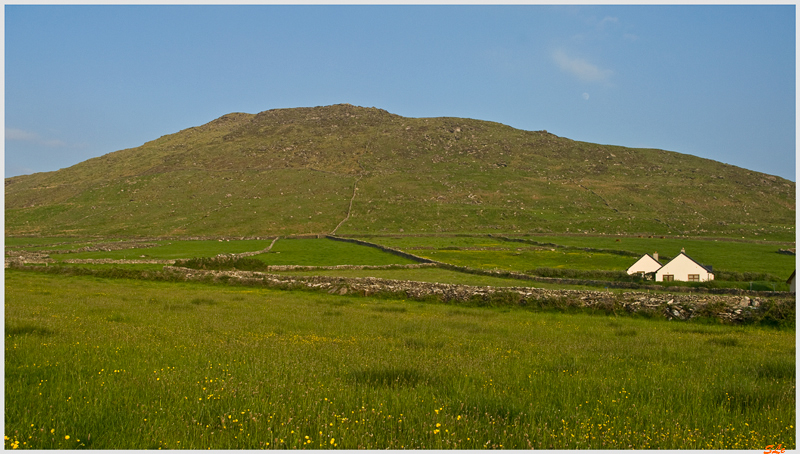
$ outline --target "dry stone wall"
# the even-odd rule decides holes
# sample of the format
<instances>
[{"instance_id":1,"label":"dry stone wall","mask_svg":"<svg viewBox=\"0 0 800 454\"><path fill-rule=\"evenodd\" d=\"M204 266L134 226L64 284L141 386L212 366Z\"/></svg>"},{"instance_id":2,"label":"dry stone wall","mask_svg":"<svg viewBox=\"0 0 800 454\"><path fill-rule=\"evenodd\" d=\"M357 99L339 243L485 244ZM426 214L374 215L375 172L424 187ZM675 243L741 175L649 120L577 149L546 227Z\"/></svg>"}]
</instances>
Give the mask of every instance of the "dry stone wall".
<instances>
[{"instance_id":1,"label":"dry stone wall","mask_svg":"<svg viewBox=\"0 0 800 454\"><path fill-rule=\"evenodd\" d=\"M182 276L186 280L223 280L252 285L264 285L272 287L314 289L340 295L370 295L390 293L403 295L415 299L424 299L431 296L445 302L490 302L497 297L502 298L504 302L521 306L564 307L583 307L625 312L647 312L651 314L659 314L669 319L687 320L697 316L714 316L728 321L739 322L748 319L749 312L758 310L768 298L705 294L624 292L548 289L525 287L503 287L475 286L373 278L354 278L319 276L287 276L258 272L236 271L213 271L165 266L164 271ZM771 297L794 307L795 299L791 296Z\"/></svg>"},{"instance_id":2,"label":"dry stone wall","mask_svg":"<svg viewBox=\"0 0 800 454\"><path fill-rule=\"evenodd\" d=\"M356 239L339 237L332 235L327 235L326 238L333 240L351 243L375 248L385 252L422 263L437 263L437 262L392 248L385 246Z\"/></svg>"},{"instance_id":3,"label":"dry stone wall","mask_svg":"<svg viewBox=\"0 0 800 454\"><path fill-rule=\"evenodd\" d=\"M176 260L170 259L66 259L61 262L72 264L152 264L173 265Z\"/></svg>"},{"instance_id":4,"label":"dry stone wall","mask_svg":"<svg viewBox=\"0 0 800 454\"><path fill-rule=\"evenodd\" d=\"M173 265L176 261L172 259L66 259L57 261L44 254L41 255L29 254L5 258L5 269L13 265L20 266L38 264L53 264L57 263L78 264L152 264Z\"/></svg>"},{"instance_id":5,"label":"dry stone wall","mask_svg":"<svg viewBox=\"0 0 800 454\"><path fill-rule=\"evenodd\" d=\"M377 270L406 269L433 268L438 267L438 265L434 263L416 263L418 264L394 265L343 265L321 266L287 265L271 265L267 267L267 272L272 271L303 271L326 270Z\"/></svg>"}]
</instances>

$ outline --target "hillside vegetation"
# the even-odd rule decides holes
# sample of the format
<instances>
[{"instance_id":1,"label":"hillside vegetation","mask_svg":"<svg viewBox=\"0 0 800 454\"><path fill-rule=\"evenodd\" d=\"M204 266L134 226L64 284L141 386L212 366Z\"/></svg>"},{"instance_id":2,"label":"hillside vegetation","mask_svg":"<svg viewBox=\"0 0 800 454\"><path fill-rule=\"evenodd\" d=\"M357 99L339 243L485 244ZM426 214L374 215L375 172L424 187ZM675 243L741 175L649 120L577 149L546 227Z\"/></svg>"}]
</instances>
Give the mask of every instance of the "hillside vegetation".
<instances>
[{"instance_id":1,"label":"hillside vegetation","mask_svg":"<svg viewBox=\"0 0 800 454\"><path fill-rule=\"evenodd\" d=\"M269 110L258 114L232 113L211 122L156 139L137 148L118 151L58 171L6 178L6 236L47 235L130 237L251 236L336 233L342 235L417 233L574 233L578 232L740 237L794 241L795 182L682 153L577 142L542 131L526 131L491 122L459 118L404 118L376 108L337 105L324 107Z\"/></svg>"}]
</instances>

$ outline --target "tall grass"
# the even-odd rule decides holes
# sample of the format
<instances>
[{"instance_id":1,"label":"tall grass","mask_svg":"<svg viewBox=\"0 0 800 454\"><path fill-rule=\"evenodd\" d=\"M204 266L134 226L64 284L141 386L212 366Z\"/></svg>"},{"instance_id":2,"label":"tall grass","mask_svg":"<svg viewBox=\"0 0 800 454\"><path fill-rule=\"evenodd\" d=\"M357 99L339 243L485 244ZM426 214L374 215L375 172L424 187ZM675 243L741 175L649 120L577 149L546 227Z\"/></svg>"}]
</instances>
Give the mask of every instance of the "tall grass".
<instances>
[{"instance_id":1,"label":"tall grass","mask_svg":"<svg viewBox=\"0 0 800 454\"><path fill-rule=\"evenodd\" d=\"M38 274L9 270L6 275L5 410L6 447L35 448L147 449L370 448L424 449L539 448L570 449L686 448L763 449L769 444L795 449L795 331L683 323L605 316L530 312L522 309L454 307L399 300L349 297L304 292Z\"/></svg>"}]
</instances>

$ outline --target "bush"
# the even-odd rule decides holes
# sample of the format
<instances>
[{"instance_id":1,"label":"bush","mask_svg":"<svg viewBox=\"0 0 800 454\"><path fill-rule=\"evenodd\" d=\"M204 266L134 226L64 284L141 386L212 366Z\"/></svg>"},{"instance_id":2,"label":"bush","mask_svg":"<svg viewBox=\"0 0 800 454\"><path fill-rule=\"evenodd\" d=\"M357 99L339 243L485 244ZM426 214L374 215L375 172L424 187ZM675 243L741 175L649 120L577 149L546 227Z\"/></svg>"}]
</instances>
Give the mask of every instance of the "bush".
<instances>
[{"instance_id":1,"label":"bush","mask_svg":"<svg viewBox=\"0 0 800 454\"><path fill-rule=\"evenodd\" d=\"M716 280L726 281L749 282L761 281L776 282L783 282L786 280L770 273L760 272L740 272L722 271L718 270L714 272Z\"/></svg>"},{"instance_id":2,"label":"bush","mask_svg":"<svg viewBox=\"0 0 800 454\"><path fill-rule=\"evenodd\" d=\"M765 300L757 310L751 311L747 321L756 324L764 326L769 326L779 328L785 328L794 329L796 322L796 312L795 301L777 300Z\"/></svg>"},{"instance_id":3,"label":"bush","mask_svg":"<svg viewBox=\"0 0 800 454\"><path fill-rule=\"evenodd\" d=\"M637 275L629 275L624 271L598 270L588 270L566 269L543 267L539 267L531 270L524 271L527 274L543 277L558 278L581 279L592 279L612 281L635 282L643 282L642 278Z\"/></svg>"}]
</instances>

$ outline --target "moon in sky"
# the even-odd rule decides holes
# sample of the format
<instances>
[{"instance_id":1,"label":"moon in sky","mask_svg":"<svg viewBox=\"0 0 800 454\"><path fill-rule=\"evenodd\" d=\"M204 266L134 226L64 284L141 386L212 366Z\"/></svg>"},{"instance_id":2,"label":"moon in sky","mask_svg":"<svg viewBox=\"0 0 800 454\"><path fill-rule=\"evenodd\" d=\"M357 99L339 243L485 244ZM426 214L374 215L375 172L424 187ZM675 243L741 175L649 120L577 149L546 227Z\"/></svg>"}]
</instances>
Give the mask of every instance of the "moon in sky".
<instances>
[{"instance_id":1,"label":"moon in sky","mask_svg":"<svg viewBox=\"0 0 800 454\"><path fill-rule=\"evenodd\" d=\"M588 100L590 96L589 95L588 93L583 93L582 96L584 100Z\"/></svg>"}]
</instances>

